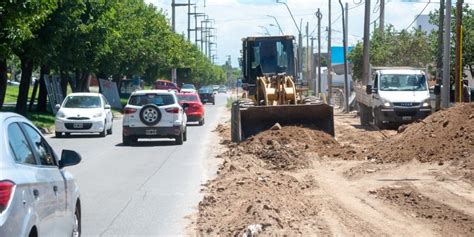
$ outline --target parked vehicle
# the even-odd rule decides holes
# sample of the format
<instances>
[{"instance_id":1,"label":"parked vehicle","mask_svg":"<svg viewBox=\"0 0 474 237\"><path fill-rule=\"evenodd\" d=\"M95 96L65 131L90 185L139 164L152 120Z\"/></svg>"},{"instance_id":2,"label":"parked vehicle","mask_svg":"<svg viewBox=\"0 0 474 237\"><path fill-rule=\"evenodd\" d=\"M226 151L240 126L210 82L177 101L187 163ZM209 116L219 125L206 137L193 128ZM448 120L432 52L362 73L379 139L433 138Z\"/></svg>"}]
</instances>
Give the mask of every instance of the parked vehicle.
<instances>
[{"instance_id":1,"label":"parked vehicle","mask_svg":"<svg viewBox=\"0 0 474 237\"><path fill-rule=\"evenodd\" d=\"M219 89L219 86L217 85L213 85L211 86L212 88L214 93L217 94Z\"/></svg>"},{"instance_id":2,"label":"parked vehicle","mask_svg":"<svg viewBox=\"0 0 474 237\"><path fill-rule=\"evenodd\" d=\"M188 105L186 109L185 108L185 112L187 116L188 122L199 122L199 125L204 125L205 119L205 111L204 106L201 101L197 93L179 93L178 95L177 93L179 103L182 105L186 104Z\"/></svg>"},{"instance_id":3,"label":"parked vehicle","mask_svg":"<svg viewBox=\"0 0 474 237\"><path fill-rule=\"evenodd\" d=\"M173 90L177 92L181 91L180 90L176 83L170 82L172 81L162 80L157 80L154 84L154 89L159 90Z\"/></svg>"},{"instance_id":4,"label":"parked vehicle","mask_svg":"<svg viewBox=\"0 0 474 237\"><path fill-rule=\"evenodd\" d=\"M192 84L183 84L183 85L180 92L185 93L196 93L196 89L194 85Z\"/></svg>"},{"instance_id":5,"label":"parked vehicle","mask_svg":"<svg viewBox=\"0 0 474 237\"><path fill-rule=\"evenodd\" d=\"M55 105L58 110L55 121L55 135L59 138L63 136L63 132L67 137L72 133L99 133L100 137L104 137L108 134L112 134L113 126L113 116L110 105L107 100L102 94L96 93L72 93L66 97L62 104L63 105Z\"/></svg>"},{"instance_id":6,"label":"parked vehicle","mask_svg":"<svg viewBox=\"0 0 474 237\"><path fill-rule=\"evenodd\" d=\"M40 132L32 123L20 115L1 112L0 117L1 134L0 139L0 236L80 236L81 230L81 206L79 189L72 175L63 168L78 164L81 160L80 155L73 151L67 150L62 151L61 159L57 156Z\"/></svg>"},{"instance_id":7,"label":"parked vehicle","mask_svg":"<svg viewBox=\"0 0 474 237\"><path fill-rule=\"evenodd\" d=\"M199 96L202 103L212 103L214 106L215 104L215 96L213 91L212 88L208 87L203 87L198 90L198 92Z\"/></svg>"},{"instance_id":8,"label":"parked vehicle","mask_svg":"<svg viewBox=\"0 0 474 237\"><path fill-rule=\"evenodd\" d=\"M183 107L179 104L175 91L159 90L143 90L134 92L129 99L127 104L124 109L123 126L123 144L128 145L136 143L139 138L173 138L179 146L187 139L187 117L183 108L187 108L189 104L183 104Z\"/></svg>"},{"instance_id":9,"label":"parked vehicle","mask_svg":"<svg viewBox=\"0 0 474 237\"><path fill-rule=\"evenodd\" d=\"M366 125L373 121L380 129L385 123L398 123L396 124L406 123L425 118L430 115L432 110L430 100L430 93L424 71L412 68L398 68L373 68L372 76L367 86L358 85L354 87L356 94L356 101L358 102L361 124Z\"/></svg>"},{"instance_id":10,"label":"parked vehicle","mask_svg":"<svg viewBox=\"0 0 474 237\"><path fill-rule=\"evenodd\" d=\"M226 86L220 86L218 90L218 93L227 93L227 89Z\"/></svg>"}]
</instances>

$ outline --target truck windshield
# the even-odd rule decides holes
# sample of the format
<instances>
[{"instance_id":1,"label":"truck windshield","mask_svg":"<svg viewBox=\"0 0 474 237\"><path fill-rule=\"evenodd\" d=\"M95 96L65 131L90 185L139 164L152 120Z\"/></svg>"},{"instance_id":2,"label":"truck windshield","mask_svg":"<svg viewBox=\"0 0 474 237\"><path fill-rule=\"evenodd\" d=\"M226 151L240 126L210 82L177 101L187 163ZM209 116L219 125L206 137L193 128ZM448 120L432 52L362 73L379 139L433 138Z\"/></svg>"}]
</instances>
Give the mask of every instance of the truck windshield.
<instances>
[{"instance_id":1,"label":"truck windshield","mask_svg":"<svg viewBox=\"0 0 474 237\"><path fill-rule=\"evenodd\" d=\"M293 60L292 49L293 46L290 41L283 40L279 41L271 40L262 40L254 42L252 49L253 53L251 55L251 65L253 69L261 70L262 73L281 73L285 72L288 74L293 74L292 68L291 64Z\"/></svg>"},{"instance_id":2,"label":"truck windshield","mask_svg":"<svg viewBox=\"0 0 474 237\"><path fill-rule=\"evenodd\" d=\"M427 84L425 76L421 74L383 74L380 78L380 90L383 91L427 91Z\"/></svg>"}]
</instances>

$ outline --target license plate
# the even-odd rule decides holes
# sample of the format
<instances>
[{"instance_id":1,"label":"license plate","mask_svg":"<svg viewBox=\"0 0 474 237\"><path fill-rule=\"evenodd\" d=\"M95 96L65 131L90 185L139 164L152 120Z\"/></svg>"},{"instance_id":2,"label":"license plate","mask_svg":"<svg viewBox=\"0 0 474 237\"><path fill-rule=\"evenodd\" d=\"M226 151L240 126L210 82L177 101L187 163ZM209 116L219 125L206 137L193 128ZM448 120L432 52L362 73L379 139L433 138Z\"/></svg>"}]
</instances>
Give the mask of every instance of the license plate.
<instances>
[{"instance_id":1,"label":"license plate","mask_svg":"<svg viewBox=\"0 0 474 237\"><path fill-rule=\"evenodd\" d=\"M410 116L403 116L402 119L403 120L405 121L412 120L412 117Z\"/></svg>"},{"instance_id":2,"label":"license plate","mask_svg":"<svg viewBox=\"0 0 474 237\"><path fill-rule=\"evenodd\" d=\"M147 129L146 131L146 135L157 135L157 130L155 129Z\"/></svg>"},{"instance_id":3,"label":"license plate","mask_svg":"<svg viewBox=\"0 0 474 237\"><path fill-rule=\"evenodd\" d=\"M77 124L73 124L73 128L80 129L84 128L83 127L83 124L79 123L75 123Z\"/></svg>"}]
</instances>

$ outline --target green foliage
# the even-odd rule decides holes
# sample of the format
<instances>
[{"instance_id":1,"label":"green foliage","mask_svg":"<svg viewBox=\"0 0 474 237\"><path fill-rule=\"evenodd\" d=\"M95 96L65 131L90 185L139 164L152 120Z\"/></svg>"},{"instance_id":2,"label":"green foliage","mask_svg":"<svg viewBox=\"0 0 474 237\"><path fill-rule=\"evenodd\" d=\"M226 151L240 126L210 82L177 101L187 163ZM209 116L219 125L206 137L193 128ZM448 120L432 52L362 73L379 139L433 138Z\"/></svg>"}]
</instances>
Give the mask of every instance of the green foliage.
<instances>
[{"instance_id":1,"label":"green foliage","mask_svg":"<svg viewBox=\"0 0 474 237\"><path fill-rule=\"evenodd\" d=\"M35 66L46 65L54 72L74 73L78 79L82 76L94 73L104 78L140 75L146 79L148 84L152 84L156 79L162 78L169 79L171 75L171 68L191 68L193 83L201 85L225 81L225 74L221 67L213 64L200 50L181 36L173 32L163 12L150 4L146 4L144 0L130 0L126 1L118 0L70 0L66 1L50 0L10 0L0 2L0 55L8 55L13 52L22 58L32 61Z\"/></svg>"},{"instance_id":2,"label":"green foliage","mask_svg":"<svg viewBox=\"0 0 474 237\"><path fill-rule=\"evenodd\" d=\"M374 32L370 41L370 64L374 66L403 66L424 67L433 61L432 52L429 43L429 39L427 35L421 31L417 30L413 32L409 32L405 30L398 32L394 30L393 26L388 26L382 34L379 30ZM353 64L353 75L355 80L361 80L362 76L362 65L363 47L360 41L354 48L349 55L349 59Z\"/></svg>"},{"instance_id":3,"label":"green foliage","mask_svg":"<svg viewBox=\"0 0 474 237\"><path fill-rule=\"evenodd\" d=\"M464 66L468 65L472 68L474 64L474 10L466 4L463 8L463 14L462 18L463 20L463 36L462 34L463 42L463 64ZM454 66L455 55L455 51L456 21L456 14L454 8L451 14L451 62ZM438 30L431 32L430 39L433 53L437 53L437 38ZM430 23L437 25L439 24L439 11L436 11L430 14Z\"/></svg>"}]
</instances>

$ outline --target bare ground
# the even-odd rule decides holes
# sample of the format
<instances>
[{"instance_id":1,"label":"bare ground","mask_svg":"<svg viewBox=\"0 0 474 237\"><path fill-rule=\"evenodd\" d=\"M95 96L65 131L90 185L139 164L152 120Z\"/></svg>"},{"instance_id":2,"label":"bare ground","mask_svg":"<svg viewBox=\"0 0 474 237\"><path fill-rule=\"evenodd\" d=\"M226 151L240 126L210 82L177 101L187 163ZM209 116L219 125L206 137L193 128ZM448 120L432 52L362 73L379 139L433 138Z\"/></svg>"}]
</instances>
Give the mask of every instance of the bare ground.
<instances>
[{"instance_id":1,"label":"bare ground","mask_svg":"<svg viewBox=\"0 0 474 237\"><path fill-rule=\"evenodd\" d=\"M359 236L474 236L474 228L473 145L474 108L465 105L450 112L442 111L420 122L403 128L400 133L394 130L378 130L372 127L361 127L356 114L335 113L336 140L320 132L297 127L285 127L281 130L264 132L238 145L229 142L229 124L220 125L216 130L222 136L222 144L227 145L227 150L218 156L222 163L214 180L205 185L203 190L205 195L198 208L198 212L191 228L193 235L218 236L286 235ZM462 114L453 119L451 113ZM450 130L441 130L451 124Z\"/></svg>"}]
</instances>

